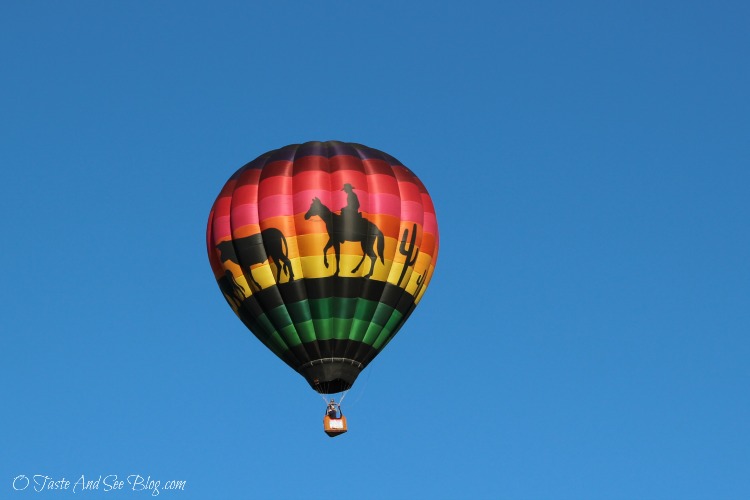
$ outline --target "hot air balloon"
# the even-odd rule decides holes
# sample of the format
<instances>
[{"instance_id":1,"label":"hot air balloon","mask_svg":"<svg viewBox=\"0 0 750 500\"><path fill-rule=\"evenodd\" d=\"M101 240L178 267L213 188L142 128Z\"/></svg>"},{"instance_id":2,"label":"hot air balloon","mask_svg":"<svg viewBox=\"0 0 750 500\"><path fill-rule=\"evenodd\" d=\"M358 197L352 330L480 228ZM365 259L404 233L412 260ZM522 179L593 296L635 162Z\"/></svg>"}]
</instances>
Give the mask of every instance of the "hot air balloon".
<instances>
[{"instance_id":1,"label":"hot air balloon","mask_svg":"<svg viewBox=\"0 0 750 500\"><path fill-rule=\"evenodd\" d=\"M224 186L211 209L207 230L207 247L210 264L223 296L244 325L272 352L306 379L312 388L323 395L349 390L359 374L395 336L421 299L433 275L439 245L437 221L430 195L415 174L398 160L384 152L358 144L330 141L289 145L263 154L235 172Z\"/></svg>"}]
</instances>

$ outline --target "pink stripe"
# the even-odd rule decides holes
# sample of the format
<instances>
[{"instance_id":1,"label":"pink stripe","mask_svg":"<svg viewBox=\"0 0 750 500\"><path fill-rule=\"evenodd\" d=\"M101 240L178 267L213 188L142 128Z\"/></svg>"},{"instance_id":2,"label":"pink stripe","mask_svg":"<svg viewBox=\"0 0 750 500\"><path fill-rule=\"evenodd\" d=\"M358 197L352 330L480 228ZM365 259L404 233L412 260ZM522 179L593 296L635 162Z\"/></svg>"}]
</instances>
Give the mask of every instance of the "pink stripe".
<instances>
[{"instance_id":1,"label":"pink stripe","mask_svg":"<svg viewBox=\"0 0 750 500\"><path fill-rule=\"evenodd\" d=\"M251 224L259 225L259 219L256 206L248 204L237 207L232 211L231 224L230 223L230 217L226 216L214 217L212 221L212 237L214 244L231 236L232 234L232 224L236 229ZM405 222L415 222L423 225L423 231L437 236L438 232L437 220L434 214L422 212L421 206L412 202L404 202L404 213L391 214ZM380 214L384 214L384 212L376 212Z\"/></svg>"},{"instance_id":2,"label":"pink stripe","mask_svg":"<svg viewBox=\"0 0 750 500\"><path fill-rule=\"evenodd\" d=\"M382 194L371 196L368 213L389 215L398 218L401 216L401 201L398 196L390 194Z\"/></svg>"},{"instance_id":3,"label":"pink stripe","mask_svg":"<svg viewBox=\"0 0 750 500\"><path fill-rule=\"evenodd\" d=\"M230 218L227 216L223 216L221 217L214 217L213 222L212 230L213 234L212 237L215 244L222 240L226 238L231 237L231 233Z\"/></svg>"},{"instance_id":4,"label":"pink stripe","mask_svg":"<svg viewBox=\"0 0 750 500\"><path fill-rule=\"evenodd\" d=\"M253 203L246 203L232 208L231 217L232 225L235 229L250 224L259 224L258 205Z\"/></svg>"},{"instance_id":5,"label":"pink stripe","mask_svg":"<svg viewBox=\"0 0 750 500\"><path fill-rule=\"evenodd\" d=\"M401 221L415 222L422 225L425 215L421 203L407 201L401 202L401 211L400 215Z\"/></svg>"},{"instance_id":6,"label":"pink stripe","mask_svg":"<svg viewBox=\"0 0 750 500\"><path fill-rule=\"evenodd\" d=\"M310 189L297 192L293 195L294 213L304 213L308 211L315 197L319 198L322 204L332 208L331 197L331 192L327 189Z\"/></svg>"},{"instance_id":7,"label":"pink stripe","mask_svg":"<svg viewBox=\"0 0 750 500\"><path fill-rule=\"evenodd\" d=\"M293 196L289 195L274 195L262 198L258 206L258 217L262 220L272 217L281 216L294 216Z\"/></svg>"}]
</instances>

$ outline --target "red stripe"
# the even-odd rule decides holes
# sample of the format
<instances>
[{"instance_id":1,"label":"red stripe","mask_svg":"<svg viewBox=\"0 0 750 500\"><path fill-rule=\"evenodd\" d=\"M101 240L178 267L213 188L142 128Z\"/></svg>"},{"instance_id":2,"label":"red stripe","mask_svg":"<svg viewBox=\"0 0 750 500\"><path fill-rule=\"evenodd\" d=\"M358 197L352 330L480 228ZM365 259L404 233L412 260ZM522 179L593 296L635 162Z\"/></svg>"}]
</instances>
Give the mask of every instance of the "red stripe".
<instances>
[{"instance_id":1,"label":"red stripe","mask_svg":"<svg viewBox=\"0 0 750 500\"><path fill-rule=\"evenodd\" d=\"M400 196L400 191L398 182L394 176L390 175L375 174L371 174L367 176L368 189L371 193L384 194L390 194L396 196Z\"/></svg>"},{"instance_id":2,"label":"red stripe","mask_svg":"<svg viewBox=\"0 0 750 500\"><path fill-rule=\"evenodd\" d=\"M330 175L328 172L318 171L303 171L305 172L296 173L292 178L293 188L295 192L297 192L311 189L324 190L330 190Z\"/></svg>"},{"instance_id":3,"label":"red stripe","mask_svg":"<svg viewBox=\"0 0 750 500\"><path fill-rule=\"evenodd\" d=\"M332 193L339 192L347 182L352 185L356 194L360 197L367 194L391 194L412 201L421 201L422 197L418 186L408 181L397 182L395 177L378 174L367 175L362 172L343 170L333 173L318 171L310 171L288 176L263 177L257 189L260 200L267 196L272 196L285 193L290 194L307 190L328 191ZM234 196L242 196L241 201L254 202L257 200L246 189L256 189L253 184L245 184L235 189Z\"/></svg>"},{"instance_id":4,"label":"red stripe","mask_svg":"<svg viewBox=\"0 0 750 500\"><path fill-rule=\"evenodd\" d=\"M291 194L293 189L293 182L294 184L294 190L296 190L296 177L288 176L275 176L262 179L257 189L261 199L268 195L279 194Z\"/></svg>"},{"instance_id":5,"label":"red stripe","mask_svg":"<svg viewBox=\"0 0 750 500\"><path fill-rule=\"evenodd\" d=\"M431 198L427 192L426 191L422 191L422 202L424 209L426 213L430 213L434 216L436 212Z\"/></svg>"},{"instance_id":6,"label":"red stripe","mask_svg":"<svg viewBox=\"0 0 750 500\"><path fill-rule=\"evenodd\" d=\"M415 202L421 205L422 203L422 194L420 191L418 186L413 183L409 181L399 181L398 183L400 194L401 201Z\"/></svg>"},{"instance_id":7,"label":"red stripe","mask_svg":"<svg viewBox=\"0 0 750 500\"><path fill-rule=\"evenodd\" d=\"M434 213L424 212L424 219L423 224L425 232L437 235L438 233L437 219Z\"/></svg>"}]
</instances>

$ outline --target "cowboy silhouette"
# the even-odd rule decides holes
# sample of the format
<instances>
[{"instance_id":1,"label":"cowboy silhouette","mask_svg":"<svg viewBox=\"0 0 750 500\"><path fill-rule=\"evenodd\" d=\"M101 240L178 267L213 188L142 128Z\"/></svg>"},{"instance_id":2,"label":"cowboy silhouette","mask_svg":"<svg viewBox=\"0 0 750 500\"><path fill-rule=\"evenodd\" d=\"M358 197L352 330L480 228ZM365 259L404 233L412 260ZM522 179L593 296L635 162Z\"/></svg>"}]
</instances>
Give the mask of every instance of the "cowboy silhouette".
<instances>
[{"instance_id":1,"label":"cowboy silhouette","mask_svg":"<svg viewBox=\"0 0 750 500\"><path fill-rule=\"evenodd\" d=\"M347 205L341 211L342 216L346 217L353 221L362 219L362 215L359 211L360 205L358 198L358 196L354 193L352 184L346 183L341 190L347 192Z\"/></svg>"},{"instance_id":2,"label":"cowboy silhouette","mask_svg":"<svg viewBox=\"0 0 750 500\"><path fill-rule=\"evenodd\" d=\"M304 217L306 221L315 215L325 222L327 234L329 238L323 249L323 262L326 268L329 267L327 253L333 247L336 259L336 269L333 276L338 276L340 271L340 245L347 241L360 243L363 253L362 259L351 272L356 274L366 258L370 257L370 270L363 277L368 279L372 276L377 258L384 264L384 235L377 225L365 218L359 211L360 203L352 185L347 183L343 187L342 191L347 192L347 205L341 209L341 213L337 214L315 197Z\"/></svg>"}]
</instances>

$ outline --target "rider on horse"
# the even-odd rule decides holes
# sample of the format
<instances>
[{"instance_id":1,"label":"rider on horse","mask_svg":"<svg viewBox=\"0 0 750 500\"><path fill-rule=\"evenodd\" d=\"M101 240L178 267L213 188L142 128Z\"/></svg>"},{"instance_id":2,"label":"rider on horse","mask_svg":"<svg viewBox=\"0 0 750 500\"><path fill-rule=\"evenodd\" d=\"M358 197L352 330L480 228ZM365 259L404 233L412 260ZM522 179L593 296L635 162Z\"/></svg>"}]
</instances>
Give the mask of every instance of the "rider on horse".
<instances>
[{"instance_id":1,"label":"rider on horse","mask_svg":"<svg viewBox=\"0 0 750 500\"><path fill-rule=\"evenodd\" d=\"M353 221L362 219L362 215L359 211L360 205L358 198L358 196L354 193L352 184L346 183L341 190L347 192L347 206L341 209L341 215Z\"/></svg>"}]
</instances>

